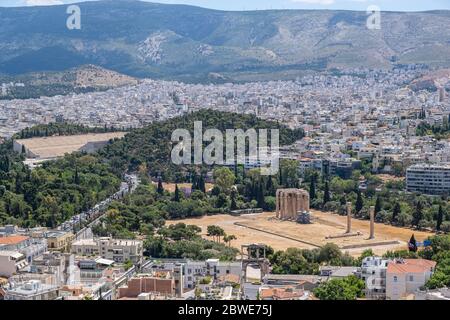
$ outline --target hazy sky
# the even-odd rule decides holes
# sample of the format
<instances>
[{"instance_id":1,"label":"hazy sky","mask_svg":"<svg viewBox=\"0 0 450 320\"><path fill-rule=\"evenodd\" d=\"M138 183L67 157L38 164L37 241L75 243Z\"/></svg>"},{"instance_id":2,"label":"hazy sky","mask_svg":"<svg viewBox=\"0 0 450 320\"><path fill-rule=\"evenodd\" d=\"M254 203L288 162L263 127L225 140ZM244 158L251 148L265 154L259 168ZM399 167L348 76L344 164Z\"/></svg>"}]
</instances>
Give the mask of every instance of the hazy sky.
<instances>
[{"instance_id":1,"label":"hazy sky","mask_svg":"<svg viewBox=\"0 0 450 320\"><path fill-rule=\"evenodd\" d=\"M195 5L208 8L227 10L244 10L267 9L339 9L360 10L365 11L369 5L376 5L385 11L417 11L441 9L446 9L450 10L450 0L160 0L151 2L185 4ZM0 6L14 6L37 5L62 4L68 3L81 2L80 0L0 0ZM112 0L116 2L121 0Z\"/></svg>"}]
</instances>

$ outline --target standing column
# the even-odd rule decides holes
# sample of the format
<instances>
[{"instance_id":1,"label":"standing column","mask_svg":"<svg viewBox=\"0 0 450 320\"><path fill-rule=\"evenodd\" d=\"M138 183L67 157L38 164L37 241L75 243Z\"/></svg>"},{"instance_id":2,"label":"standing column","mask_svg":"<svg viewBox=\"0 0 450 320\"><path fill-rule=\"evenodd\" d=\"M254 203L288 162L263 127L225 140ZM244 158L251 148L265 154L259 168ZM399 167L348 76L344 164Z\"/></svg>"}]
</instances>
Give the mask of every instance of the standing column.
<instances>
[{"instance_id":1,"label":"standing column","mask_svg":"<svg viewBox=\"0 0 450 320\"><path fill-rule=\"evenodd\" d=\"M351 202L347 202L347 228L346 232L347 234L351 233L351 216L352 208L352 204Z\"/></svg>"},{"instance_id":2,"label":"standing column","mask_svg":"<svg viewBox=\"0 0 450 320\"><path fill-rule=\"evenodd\" d=\"M280 211L280 205L279 200L280 202L279 195L280 192L277 189L276 194L276 218L280 218L280 214L279 209Z\"/></svg>"},{"instance_id":3,"label":"standing column","mask_svg":"<svg viewBox=\"0 0 450 320\"><path fill-rule=\"evenodd\" d=\"M292 202L292 195L293 194L289 193L287 195L287 218L290 219L292 218L292 213L293 209Z\"/></svg>"},{"instance_id":4,"label":"standing column","mask_svg":"<svg viewBox=\"0 0 450 320\"><path fill-rule=\"evenodd\" d=\"M310 201L309 194L307 193L305 193L303 197L304 203L304 210L308 212L310 212Z\"/></svg>"},{"instance_id":5,"label":"standing column","mask_svg":"<svg viewBox=\"0 0 450 320\"><path fill-rule=\"evenodd\" d=\"M375 208L376 207L372 206L370 208L370 234L369 239L374 239L374 224Z\"/></svg>"},{"instance_id":6,"label":"standing column","mask_svg":"<svg viewBox=\"0 0 450 320\"><path fill-rule=\"evenodd\" d=\"M283 194L283 219L287 219L289 218L288 203L288 197L285 191Z\"/></svg>"},{"instance_id":7,"label":"standing column","mask_svg":"<svg viewBox=\"0 0 450 320\"><path fill-rule=\"evenodd\" d=\"M293 200L294 210L294 215L293 217L296 221L298 214L299 209L298 202L298 193L295 193L294 196Z\"/></svg>"},{"instance_id":8,"label":"standing column","mask_svg":"<svg viewBox=\"0 0 450 320\"><path fill-rule=\"evenodd\" d=\"M297 214L299 210L300 211L303 212L304 210L303 211L302 200L302 196L301 194L297 194L297 200L296 198L297 206Z\"/></svg>"}]
</instances>

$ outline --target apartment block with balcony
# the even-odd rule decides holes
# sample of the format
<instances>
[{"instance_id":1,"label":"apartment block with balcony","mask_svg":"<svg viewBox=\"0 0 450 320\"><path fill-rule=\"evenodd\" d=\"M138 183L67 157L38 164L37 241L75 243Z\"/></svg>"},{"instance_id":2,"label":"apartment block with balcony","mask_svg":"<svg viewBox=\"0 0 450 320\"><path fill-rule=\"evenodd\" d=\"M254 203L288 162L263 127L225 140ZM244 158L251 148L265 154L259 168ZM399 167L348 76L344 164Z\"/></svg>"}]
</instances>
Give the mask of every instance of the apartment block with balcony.
<instances>
[{"instance_id":1,"label":"apartment block with balcony","mask_svg":"<svg viewBox=\"0 0 450 320\"><path fill-rule=\"evenodd\" d=\"M418 164L412 166L407 169L406 176L407 191L411 192L426 193L424 194L439 195L448 194L450 191L450 164L440 164L436 165L428 164Z\"/></svg>"},{"instance_id":2,"label":"apartment block with balcony","mask_svg":"<svg viewBox=\"0 0 450 320\"><path fill-rule=\"evenodd\" d=\"M380 257L367 257L363 259L361 266L355 274L362 279L365 283L365 295L367 299L380 300L384 300L386 297L386 273L390 260L384 259Z\"/></svg>"},{"instance_id":3,"label":"apartment block with balcony","mask_svg":"<svg viewBox=\"0 0 450 320\"><path fill-rule=\"evenodd\" d=\"M102 238L84 239L73 242L72 247L72 253L84 256L100 256L103 258L111 260L117 263L124 263L129 260L135 264L142 262L143 252L143 242L136 240L130 240L114 239L107 237Z\"/></svg>"}]
</instances>

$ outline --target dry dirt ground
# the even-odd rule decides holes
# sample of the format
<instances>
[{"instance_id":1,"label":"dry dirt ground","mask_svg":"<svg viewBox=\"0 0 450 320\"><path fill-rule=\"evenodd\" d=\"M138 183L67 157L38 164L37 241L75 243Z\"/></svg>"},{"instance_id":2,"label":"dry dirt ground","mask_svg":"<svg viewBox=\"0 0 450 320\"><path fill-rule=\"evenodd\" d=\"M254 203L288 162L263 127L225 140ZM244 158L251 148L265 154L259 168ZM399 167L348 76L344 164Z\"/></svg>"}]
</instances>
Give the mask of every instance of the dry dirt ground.
<instances>
[{"instance_id":1,"label":"dry dirt ground","mask_svg":"<svg viewBox=\"0 0 450 320\"><path fill-rule=\"evenodd\" d=\"M176 184L170 183L163 183L163 188L168 191L173 193L175 190ZM180 189L185 188L191 188L193 184L189 183L179 183L178 186ZM207 192L211 190L214 186L214 185L210 183L206 183L205 186ZM155 184L156 186L156 183Z\"/></svg>"},{"instance_id":2,"label":"dry dirt ground","mask_svg":"<svg viewBox=\"0 0 450 320\"><path fill-rule=\"evenodd\" d=\"M422 241L432 234L427 232L418 231L381 224L375 224L375 240L368 240L369 228L369 221L352 219L352 231L362 233L358 236L330 239L326 237L344 234L346 227L346 217L324 212L312 211L312 224L304 225L289 221L281 221L275 218L275 214L267 212L260 214L254 214L238 216L224 215L219 215L173 221L168 221L168 225L180 222L197 225L202 228L202 235L206 238L206 230L208 225L217 225L223 228L227 234L233 234L238 238L230 244L238 249L242 244L257 243L263 243L271 246L276 250L283 250L292 247L311 249L331 242L337 244L345 252L349 252L352 256L357 256L366 249L370 248L377 254L382 254L389 250L406 249L408 241L413 233L417 241Z\"/></svg>"}]
</instances>

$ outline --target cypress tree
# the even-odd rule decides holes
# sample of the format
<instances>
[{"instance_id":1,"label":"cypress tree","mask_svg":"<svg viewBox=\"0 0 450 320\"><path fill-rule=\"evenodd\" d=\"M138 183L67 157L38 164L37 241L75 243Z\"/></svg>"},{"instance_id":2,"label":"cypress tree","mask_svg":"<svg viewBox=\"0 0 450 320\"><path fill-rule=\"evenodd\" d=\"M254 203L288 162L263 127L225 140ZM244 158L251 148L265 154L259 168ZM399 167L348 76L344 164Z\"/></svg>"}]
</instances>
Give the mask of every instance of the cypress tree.
<instances>
[{"instance_id":1,"label":"cypress tree","mask_svg":"<svg viewBox=\"0 0 450 320\"><path fill-rule=\"evenodd\" d=\"M157 190L158 194L163 195L164 191L163 185L162 183L162 179L160 178L159 177Z\"/></svg>"},{"instance_id":2,"label":"cypress tree","mask_svg":"<svg viewBox=\"0 0 450 320\"><path fill-rule=\"evenodd\" d=\"M198 182L196 173L194 171L192 178L192 191L197 190L199 190L198 186Z\"/></svg>"},{"instance_id":3,"label":"cypress tree","mask_svg":"<svg viewBox=\"0 0 450 320\"><path fill-rule=\"evenodd\" d=\"M421 201L420 200L416 202L416 207L413 213L413 218L412 225L417 227L419 226L419 222L422 220L423 214L423 206Z\"/></svg>"},{"instance_id":4,"label":"cypress tree","mask_svg":"<svg viewBox=\"0 0 450 320\"><path fill-rule=\"evenodd\" d=\"M176 184L175 189L174 199L172 199L176 202L179 202L180 200L180 192L178 186L178 184Z\"/></svg>"},{"instance_id":5,"label":"cypress tree","mask_svg":"<svg viewBox=\"0 0 450 320\"><path fill-rule=\"evenodd\" d=\"M392 222L397 222L398 215L401 213L401 207L399 202L396 202L396 203L393 209Z\"/></svg>"},{"instance_id":6,"label":"cypress tree","mask_svg":"<svg viewBox=\"0 0 450 320\"><path fill-rule=\"evenodd\" d=\"M355 206L355 209L357 213L360 213L364 206L364 203L361 192L358 190L357 194L357 198Z\"/></svg>"},{"instance_id":7,"label":"cypress tree","mask_svg":"<svg viewBox=\"0 0 450 320\"><path fill-rule=\"evenodd\" d=\"M316 197L316 185L315 176L312 176L311 178L309 194L310 195L310 199L311 201L315 199Z\"/></svg>"},{"instance_id":8,"label":"cypress tree","mask_svg":"<svg viewBox=\"0 0 450 320\"><path fill-rule=\"evenodd\" d=\"M269 175L268 180L266 186L266 191L268 195L273 196L274 196L276 191L275 190L272 179L271 175L270 177Z\"/></svg>"},{"instance_id":9,"label":"cypress tree","mask_svg":"<svg viewBox=\"0 0 450 320\"><path fill-rule=\"evenodd\" d=\"M330 202L331 198L329 188L329 184L327 180L325 183L325 184L323 204L325 205L326 203Z\"/></svg>"},{"instance_id":10,"label":"cypress tree","mask_svg":"<svg viewBox=\"0 0 450 320\"><path fill-rule=\"evenodd\" d=\"M74 184L78 184L76 185L80 184L80 180L78 170L78 168L75 168L74 179Z\"/></svg>"},{"instance_id":11,"label":"cypress tree","mask_svg":"<svg viewBox=\"0 0 450 320\"><path fill-rule=\"evenodd\" d=\"M380 212L382 208L382 203L381 198L379 195L376 200L375 207L375 215L379 213Z\"/></svg>"},{"instance_id":12,"label":"cypress tree","mask_svg":"<svg viewBox=\"0 0 450 320\"><path fill-rule=\"evenodd\" d=\"M200 177L198 181L198 190L202 191L204 194L206 191L205 180L203 175L200 175Z\"/></svg>"},{"instance_id":13,"label":"cypress tree","mask_svg":"<svg viewBox=\"0 0 450 320\"><path fill-rule=\"evenodd\" d=\"M413 234L408 244L409 250L411 252L417 252L417 243L415 239L414 234Z\"/></svg>"},{"instance_id":14,"label":"cypress tree","mask_svg":"<svg viewBox=\"0 0 450 320\"><path fill-rule=\"evenodd\" d=\"M258 207L261 208L265 208L265 204L264 193L262 183L261 181L258 185L257 190L257 196L256 198Z\"/></svg>"},{"instance_id":15,"label":"cypress tree","mask_svg":"<svg viewBox=\"0 0 450 320\"><path fill-rule=\"evenodd\" d=\"M439 207L437 219L436 226L436 230L439 231L441 230L441 226L443 221L443 215L444 217L443 208L441 204Z\"/></svg>"},{"instance_id":16,"label":"cypress tree","mask_svg":"<svg viewBox=\"0 0 450 320\"><path fill-rule=\"evenodd\" d=\"M235 189L233 189L231 193L231 202L230 209L233 210L237 210L237 202L236 200L237 194Z\"/></svg>"}]
</instances>

